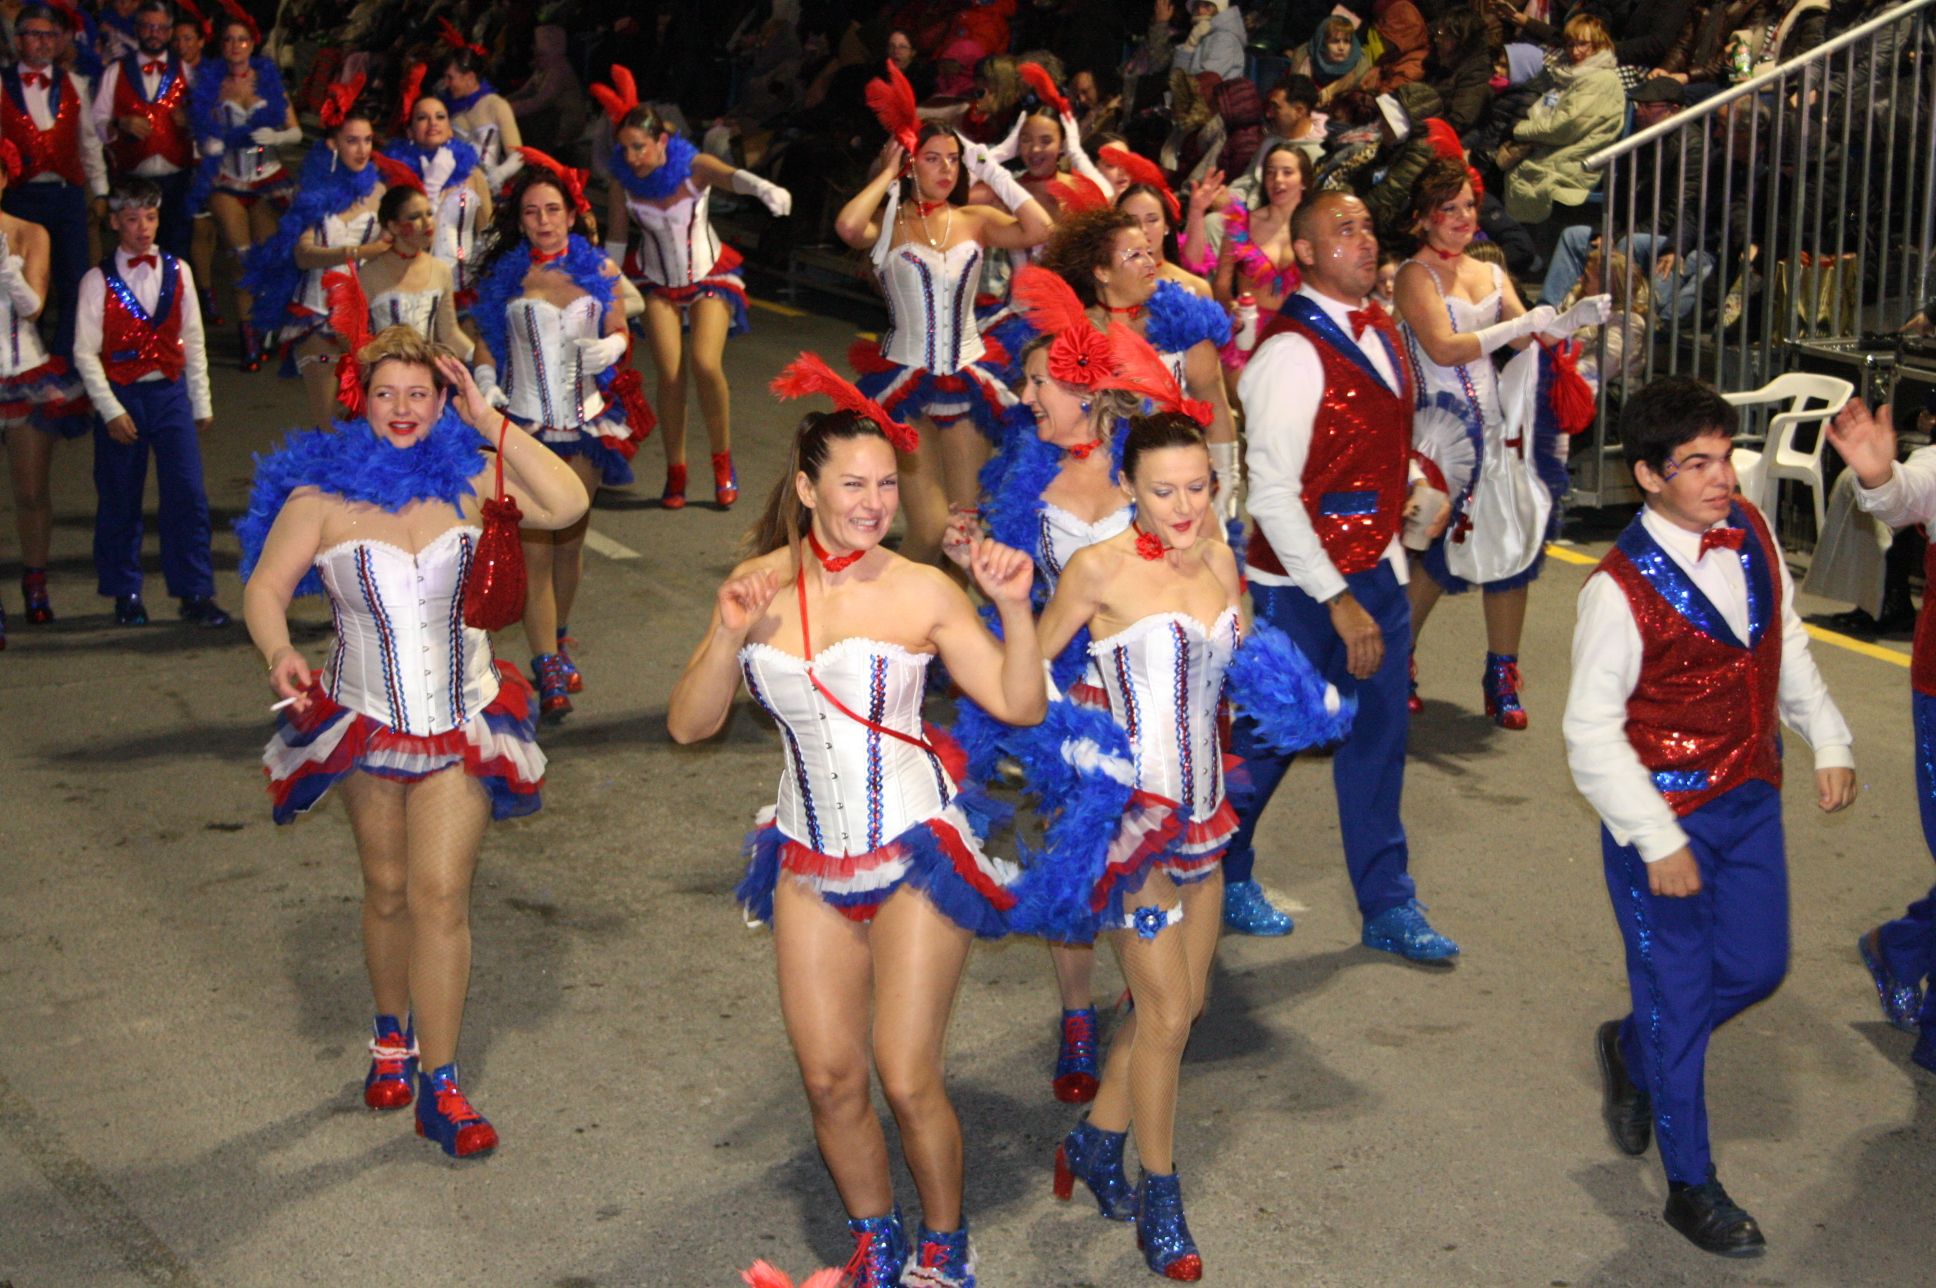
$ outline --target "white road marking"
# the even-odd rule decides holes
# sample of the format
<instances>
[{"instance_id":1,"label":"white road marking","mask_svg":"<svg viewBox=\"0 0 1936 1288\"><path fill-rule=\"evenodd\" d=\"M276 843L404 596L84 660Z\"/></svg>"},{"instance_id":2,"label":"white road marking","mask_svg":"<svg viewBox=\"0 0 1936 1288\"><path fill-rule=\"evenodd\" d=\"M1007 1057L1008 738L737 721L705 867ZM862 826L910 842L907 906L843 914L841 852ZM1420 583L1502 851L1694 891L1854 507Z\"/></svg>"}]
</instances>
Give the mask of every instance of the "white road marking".
<instances>
[{"instance_id":1,"label":"white road marking","mask_svg":"<svg viewBox=\"0 0 1936 1288\"><path fill-rule=\"evenodd\" d=\"M641 554L607 537L595 530L588 529L584 540L588 548L597 553L613 560L628 560L642 558Z\"/></svg>"}]
</instances>

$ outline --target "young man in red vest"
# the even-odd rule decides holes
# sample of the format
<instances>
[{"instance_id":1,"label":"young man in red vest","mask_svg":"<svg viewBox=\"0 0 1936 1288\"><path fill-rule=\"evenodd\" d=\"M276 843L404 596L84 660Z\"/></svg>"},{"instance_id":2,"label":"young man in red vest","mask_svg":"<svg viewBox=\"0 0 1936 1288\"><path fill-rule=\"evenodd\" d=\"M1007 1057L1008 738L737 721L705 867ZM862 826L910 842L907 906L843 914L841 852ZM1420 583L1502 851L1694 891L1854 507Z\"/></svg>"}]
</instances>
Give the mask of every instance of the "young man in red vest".
<instances>
[{"instance_id":1,"label":"young man in red vest","mask_svg":"<svg viewBox=\"0 0 1936 1288\"><path fill-rule=\"evenodd\" d=\"M183 620L210 627L228 626L230 618L215 602L210 550L210 523L198 437L213 421L202 322L189 265L155 247L160 193L149 180L129 176L116 181L110 200L110 224L119 242L113 254L82 278L77 305L75 364L97 412L94 472L97 494L94 552L100 593L115 600L117 622L129 626L146 624L140 557L143 494L150 450L155 455L159 489L158 520L162 567L169 592L180 600Z\"/></svg>"},{"instance_id":2,"label":"young man in red vest","mask_svg":"<svg viewBox=\"0 0 1936 1288\"><path fill-rule=\"evenodd\" d=\"M1922 449L1899 464L1894 426L1886 406L1873 415L1860 399L1851 401L1828 427L1829 440L1857 476L1857 505L1891 528L1936 524L1936 450ZM1924 988L1936 967L1936 887L1926 897L1909 906L1903 916L1865 932L1858 948L1875 984L1887 1020L1899 1027L1919 1034L1911 1060L1936 1073L1936 988ZM1911 674L1917 792L1926 846L1936 855L1936 732L1936 541L1931 541L1925 559L1926 590L1915 630Z\"/></svg>"},{"instance_id":3,"label":"young man in red vest","mask_svg":"<svg viewBox=\"0 0 1936 1288\"><path fill-rule=\"evenodd\" d=\"M52 244L50 291L58 316L51 349L64 359L72 355L75 320L75 293L86 267L91 196L97 215L104 206L107 182L100 138L90 118L85 82L52 62L68 25L66 19L43 5L29 5L15 18L15 43L20 52L19 63L0 67L0 136L13 143L24 161L20 181L10 184L0 203L9 214L47 228Z\"/></svg>"},{"instance_id":4,"label":"young man in red vest","mask_svg":"<svg viewBox=\"0 0 1936 1288\"><path fill-rule=\"evenodd\" d=\"M1714 1029L1775 990L1786 971L1789 939L1786 863L1780 800L1783 722L1813 747L1818 805L1830 813L1852 804L1856 791L1850 733L1813 663L1786 566L1761 514L1738 496L1731 458L1737 411L1707 384L1684 376L1657 379L1627 399L1620 426L1623 453L1646 503L1580 591L1564 732L1573 780L1601 818L1605 877L1625 947L1632 1012L1597 1029L1595 1051L1603 1076L1603 1115L1617 1149L1638 1156L1656 1138L1670 1190L1664 1217L1702 1250L1733 1256L1755 1255L1765 1246L1758 1224L1726 1194L1710 1158L1704 1078L1706 1051Z\"/></svg>"},{"instance_id":5,"label":"young man in red vest","mask_svg":"<svg viewBox=\"0 0 1936 1288\"><path fill-rule=\"evenodd\" d=\"M1415 897L1401 807L1408 724L1408 656L1410 633L1406 554L1398 536L1421 475L1412 463L1413 384L1388 314L1366 300L1376 281L1379 251L1368 210L1354 195L1329 190L1306 198L1292 218L1293 248L1304 282L1267 329L1238 386L1247 421L1248 505L1255 526L1247 558L1256 617L1284 630L1340 693L1355 694L1358 706L1351 733L1335 752L1333 771L1345 856L1363 920L1362 943L1420 962L1450 963L1459 946L1430 927ZM1291 759L1262 744L1246 720L1233 730L1233 751L1246 758L1248 782L1228 789L1241 823L1224 859L1225 883L1250 883L1255 826Z\"/></svg>"},{"instance_id":6,"label":"young man in red vest","mask_svg":"<svg viewBox=\"0 0 1936 1288\"><path fill-rule=\"evenodd\" d=\"M186 203L194 159L194 139L187 117L189 91L188 74L170 48L173 33L172 10L163 0L143 0L132 13L133 34L137 47L107 64L92 104L92 121L104 142L113 176L136 175L152 180L162 193L158 245L177 258L188 258L191 222Z\"/></svg>"}]
</instances>

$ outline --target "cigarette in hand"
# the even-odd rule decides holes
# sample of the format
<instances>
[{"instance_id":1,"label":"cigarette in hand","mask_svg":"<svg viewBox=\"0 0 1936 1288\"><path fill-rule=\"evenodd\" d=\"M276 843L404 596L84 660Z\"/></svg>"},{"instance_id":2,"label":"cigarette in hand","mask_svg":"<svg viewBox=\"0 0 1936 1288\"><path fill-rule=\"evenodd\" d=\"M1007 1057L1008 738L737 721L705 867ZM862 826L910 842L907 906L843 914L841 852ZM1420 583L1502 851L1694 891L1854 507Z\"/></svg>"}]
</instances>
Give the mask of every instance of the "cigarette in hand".
<instances>
[{"instance_id":1,"label":"cigarette in hand","mask_svg":"<svg viewBox=\"0 0 1936 1288\"><path fill-rule=\"evenodd\" d=\"M289 707L299 701L301 695L296 695L281 700L270 707L269 711L273 713Z\"/></svg>"}]
</instances>

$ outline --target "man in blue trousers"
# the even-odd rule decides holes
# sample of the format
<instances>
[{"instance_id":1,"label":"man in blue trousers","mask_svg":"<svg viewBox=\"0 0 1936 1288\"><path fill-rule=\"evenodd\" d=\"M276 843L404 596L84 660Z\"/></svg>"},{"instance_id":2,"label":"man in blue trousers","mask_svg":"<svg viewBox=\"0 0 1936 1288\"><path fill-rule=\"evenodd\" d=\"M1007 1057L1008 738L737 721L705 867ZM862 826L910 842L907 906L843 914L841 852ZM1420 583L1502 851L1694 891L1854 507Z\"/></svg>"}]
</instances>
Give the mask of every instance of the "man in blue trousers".
<instances>
[{"instance_id":1,"label":"man in blue trousers","mask_svg":"<svg viewBox=\"0 0 1936 1288\"><path fill-rule=\"evenodd\" d=\"M96 411L94 478L98 495L94 547L99 593L115 600L116 621L130 627L148 623L142 596L142 506L150 452L156 460L161 561L168 592L179 600L181 619L204 627L227 627L231 618L214 602L210 520L198 439L213 420L200 306L189 265L155 246L161 196L151 180L131 175L117 180L110 201L110 223L119 245L83 278L78 295L75 364Z\"/></svg>"},{"instance_id":2,"label":"man in blue trousers","mask_svg":"<svg viewBox=\"0 0 1936 1288\"><path fill-rule=\"evenodd\" d=\"M1267 329L1238 386L1247 421L1248 507L1254 526L1247 558L1256 617L1284 630L1326 678L1359 703L1351 734L1335 751L1333 772L1346 860L1363 922L1362 943L1419 962L1450 963L1459 947L1431 927L1415 897L1401 807L1409 714L1407 706L1410 629L1406 556L1399 538L1415 485L1423 481L1411 463L1413 384L1388 314L1367 299L1377 280L1378 247L1368 209L1354 196L1328 190L1305 199L1292 219L1293 248L1304 282ZM1251 933L1288 933L1291 920L1266 902L1251 876L1255 828L1291 759L1262 745L1241 719L1233 732L1233 751L1247 761L1247 782L1228 791L1241 823L1225 856L1226 926Z\"/></svg>"},{"instance_id":3,"label":"man in blue trousers","mask_svg":"<svg viewBox=\"0 0 1936 1288\"><path fill-rule=\"evenodd\" d=\"M1617 1149L1638 1156L1656 1139L1669 1187L1664 1220L1700 1249L1725 1256L1754 1256L1765 1248L1759 1225L1723 1188L1710 1155L1704 1066L1710 1038L1721 1025L1777 989L1789 961L1788 889L1781 803L1782 723L1798 731L1813 748L1818 805L1830 813L1852 804L1856 791L1850 733L1814 665L1786 566L1761 514L1738 495L1731 457L1737 412L1716 391L1692 377L1663 377L1630 396L1621 414L1621 448L1646 503L1580 591L1563 731L1575 784L1600 817L1605 879L1623 941L1632 1010L1599 1026L1594 1045L1603 1080L1602 1114Z\"/></svg>"}]
</instances>

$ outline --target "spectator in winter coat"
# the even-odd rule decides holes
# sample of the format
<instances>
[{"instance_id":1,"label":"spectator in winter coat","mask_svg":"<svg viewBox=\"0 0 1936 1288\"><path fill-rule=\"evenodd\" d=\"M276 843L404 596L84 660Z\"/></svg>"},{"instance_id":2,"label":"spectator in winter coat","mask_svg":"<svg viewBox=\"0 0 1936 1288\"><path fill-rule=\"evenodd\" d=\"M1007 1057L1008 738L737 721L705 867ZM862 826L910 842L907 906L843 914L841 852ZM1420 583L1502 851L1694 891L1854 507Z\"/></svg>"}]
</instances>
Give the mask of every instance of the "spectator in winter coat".
<instances>
[{"instance_id":1,"label":"spectator in winter coat","mask_svg":"<svg viewBox=\"0 0 1936 1288\"><path fill-rule=\"evenodd\" d=\"M1357 88L1372 68L1349 18L1334 15L1324 20L1307 44L1292 55L1290 74L1308 76L1318 86L1320 110L1339 96Z\"/></svg>"},{"instance_id":2,"label":"spectator in winter coat","mask_svg":"<svg viewBox=\"0 0 1936 1288\"><path fill-rule=\"evenodd\" d=\"M1437 91L1443 103L1442 117L1459 135L1464 136L1482 121L1492 95L1493 58L1486 40L1484 23L1469 9L1452 9L1433 25L1431 57L1427 61L1425 82Z\"/></svg>"},{"instance_id":3,"label":"spectator in winter coat","mask_svg":"<svg viewBox=\"0 0 1936 1288\"><path fill-rule=\"evenodd\" d=\"M1194 75L1207 72L1226 80L1239 79L1243 76L1246 35L1242 14L1226 0L1191 0L1190 7L1193 23L1189 35L1175 48L1173 66Z\"/></svg>"},{"instance_id":4,"label":"spectator in winter coat","mask_svg":"<svg viewBox=\"0 0 1936 1288\"><path fill-rule=\"evenodd\" d=\"M1559 88L1537 102L1513 131L1513 141L1497 160L1506 177L1506 208L1514 218L1530 225L1546 221L1555 205L1580 206L1601 181L1601 174L1583 165L1588 156L1620 139L1625 120L1626 96L1617 70L1610 35L1597 18L1576 15L1564 28L1566 60L1550 72Z\"/></svg>"},{"instance_id":5,"label":"spectator in winter coat","mask_svg":"<svg viewBox=\"0 0 1936 1288\"><path fill-rule=\"evenodd\" d=\"M1386 52L1363 81L1362 86L1369 94L1381 94L1423 79L1430 43L1427 25L1417 5L1411 0L1377 0L1373 7L1373 25L1385 44Z\"/></svg>"}]
</instances>

